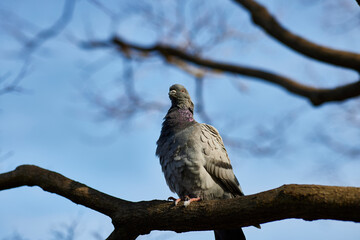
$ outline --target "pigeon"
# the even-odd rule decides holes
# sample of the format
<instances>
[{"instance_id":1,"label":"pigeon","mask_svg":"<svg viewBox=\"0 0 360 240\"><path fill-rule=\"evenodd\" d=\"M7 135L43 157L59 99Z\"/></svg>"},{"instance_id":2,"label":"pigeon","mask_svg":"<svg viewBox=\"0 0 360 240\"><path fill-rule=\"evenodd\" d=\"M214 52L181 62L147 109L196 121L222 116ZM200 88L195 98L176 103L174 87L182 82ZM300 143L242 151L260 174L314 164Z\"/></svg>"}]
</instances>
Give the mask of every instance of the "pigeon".
<instances>
[{"instance_id":1,"label":"pigeon","mask_svg":"<svg viewBox=\"0 0 360 240\"><path fill-rule=\"evenodd\" d=\"M186 200L184 204L185 206L195 201L214 199L227 199L244 195L237 179L234 173L226 150L219 132L213 126L203 123L199 123L194 120L194 105L186 88L178 83L170 87L169 93L169 97L171 101L171 106L166 115L163 122L160 136L157 142L156 154L159 158L163 173L170 190L178 195L180 199L169 198L175 200L175 204L182 200ZM216 240L245 240L244 234L241 228L228 230L214 230Z\"/></svg>"}]
</instances>

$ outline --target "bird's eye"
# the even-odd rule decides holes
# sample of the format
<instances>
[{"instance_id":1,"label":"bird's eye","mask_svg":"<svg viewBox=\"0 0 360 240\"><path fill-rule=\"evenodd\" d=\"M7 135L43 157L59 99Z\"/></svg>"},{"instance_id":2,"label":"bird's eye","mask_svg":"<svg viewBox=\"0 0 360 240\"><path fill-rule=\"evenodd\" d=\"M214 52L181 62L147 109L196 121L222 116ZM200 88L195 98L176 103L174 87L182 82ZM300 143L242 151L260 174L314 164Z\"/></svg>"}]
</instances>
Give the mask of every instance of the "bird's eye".
<instances>
[{"instance_id":1,"label":"bird's eye","mask_svg":"<svg viewBox=\"0 0 360 240\"><path fill-rule=\"evenodd\" d=\"M181 92L185 93L185 89L181 89Z\"/></svg>"}]
</instances>

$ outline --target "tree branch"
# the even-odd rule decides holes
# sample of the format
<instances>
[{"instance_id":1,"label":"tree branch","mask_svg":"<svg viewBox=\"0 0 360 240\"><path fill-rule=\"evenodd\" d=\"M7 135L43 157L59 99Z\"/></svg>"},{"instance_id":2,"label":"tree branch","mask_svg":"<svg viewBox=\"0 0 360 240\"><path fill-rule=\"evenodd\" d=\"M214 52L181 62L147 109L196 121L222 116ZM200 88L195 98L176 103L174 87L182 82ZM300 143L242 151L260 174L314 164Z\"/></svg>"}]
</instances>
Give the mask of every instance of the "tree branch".
<instances>
[{"instance_id":1,"label":"tree branch","mask_svg":"<svg viewBox=\"0 0 360 240\"><path fill-rule=\"evenodd\" d=\"M240 4L249 11L252 17L253 22L262 28L270 35L287 46L291 48L299 53L314 59L327 63L347 68L352 69L360 73L360 54L344 51L334 49L320 45L314 43L289 31L282 26L277 20L277 19L270 14L267 9L255 1L253 0L234 0Z\"/></svg>"},{"instance_id":2,"label":"tree branch","mask_svg":"<svg viewBox=\"0 0 360 240\"><path fill-rule=\"evenodd\" d=\"M193 203L188 207L176 206L171 202L158 200L135 202L126 201L103 193L54 172L31 165L23 165L10 172L0 174L0 190L9 189L22 186L38 186L46 191L58 194L74 202L85 206L102 213L112 218L115 230L107 239L133 239L142 234L146 234L153 230L169 230L179 232L233 228L247 226L290 218L295 218L307 220L327 219L360 222L360 188L311 185L284 185L278 188L256 194L225 200L212 200Z\"/></svg>"},{"instance_id":3,"label":"tree branch","mask_svg":"<svg viewBox=\"0 0 360 240\"><path fill-rule=\"evenodd\" d=\"M68 199L77 204L80 204L111 217L113 212L116 211L117 207L121 207L129 202L116 198L98 191L78 182L65 177L58 173L51 171L32 165L21 165L13 171L1 174L0 175L0 190L10 189L22 186L39 186L45 191L55 193Z\"/></svg>"},{"instance_id":4,"label":"tree branch","mask_svg":"<svg viewBox=\"0 0 360 240\"><path fill-rule=\"evenodd\" d=\"M129 56L134 50L143 56L151 53L158 54L166 59L169 63L175 63L174 58L201 66L214 71L219 71L238 74L263 80L277 85L296 95L304 97L310 100L313 105L317 106L326 102L341 101L359 96L360 94L360 81L359 81L330 89L325 89L317 88L301 84L289 78L263 70L244 66L229 64L205 59L195 55L190 54L183 50L174 47L158 44L151 46L143 46L127 42L119 37L114 37L107 41L91 41L82 43L82 47L87 48L115 47L127 56Z\"/></svg>"}]
</instances>

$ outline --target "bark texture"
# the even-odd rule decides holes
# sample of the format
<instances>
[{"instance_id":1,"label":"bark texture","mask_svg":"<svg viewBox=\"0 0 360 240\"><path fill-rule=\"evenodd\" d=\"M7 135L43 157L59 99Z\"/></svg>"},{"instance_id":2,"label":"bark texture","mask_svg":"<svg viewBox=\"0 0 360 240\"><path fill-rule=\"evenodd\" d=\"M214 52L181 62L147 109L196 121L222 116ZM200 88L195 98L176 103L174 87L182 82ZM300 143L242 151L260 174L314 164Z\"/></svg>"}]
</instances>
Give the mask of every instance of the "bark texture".
<instances>
[{"instance_id":1,"label":"bark texture","mask_svg":"<svg viewBox=\"0 0 360 240\"><path fill-rule=\"evenodd\" d=\"M284 219L295 218L309 220L327 219L360 222L360 188L312 185L284 185L278 188L256 194L225 200L216 200L196 202L185 208L182 204L174 206L173 202L158 200L135 202L128 201L108 195L65 177L58 173L32 165L23 165L10 172L0 174L0 190L10 189L22 186L38 186L46 191L58 194L76 203L102 213L112 218L115 229L108 239L136 239L139 235L146 234L153 230L168 230L180 232L232 228L250 226Z\"/></svg>"}]
</instances>

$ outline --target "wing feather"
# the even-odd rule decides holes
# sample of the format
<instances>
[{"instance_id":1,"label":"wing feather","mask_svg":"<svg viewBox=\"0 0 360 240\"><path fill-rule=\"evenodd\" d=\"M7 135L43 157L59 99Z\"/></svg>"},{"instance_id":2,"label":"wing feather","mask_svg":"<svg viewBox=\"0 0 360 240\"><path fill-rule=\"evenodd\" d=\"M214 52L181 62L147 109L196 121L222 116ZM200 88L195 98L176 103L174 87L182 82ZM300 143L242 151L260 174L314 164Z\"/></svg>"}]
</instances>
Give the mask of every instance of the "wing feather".
<instances>
[{"instance_id":1,"label":"wing feather","mask_svg":"<svg viewBox=\"0 0 360 240\"><path fill-rule=\"evenodd\" d=\"M223 187L223 189L229 192L235 196L238 195L244 195L237 179L233 172L231 164L226 150L224 146L223 141L220 135L216 129L210 125L205 124L201 124L201 134L200 138L203 146L203 150L206 162L204 166L206 170L213 178L217 182Z\"/></svg>"}]
</instances>

